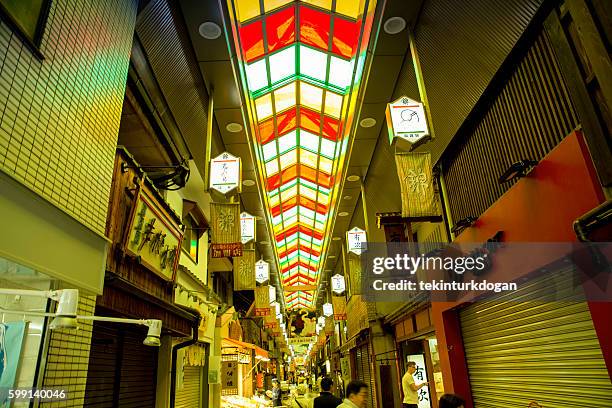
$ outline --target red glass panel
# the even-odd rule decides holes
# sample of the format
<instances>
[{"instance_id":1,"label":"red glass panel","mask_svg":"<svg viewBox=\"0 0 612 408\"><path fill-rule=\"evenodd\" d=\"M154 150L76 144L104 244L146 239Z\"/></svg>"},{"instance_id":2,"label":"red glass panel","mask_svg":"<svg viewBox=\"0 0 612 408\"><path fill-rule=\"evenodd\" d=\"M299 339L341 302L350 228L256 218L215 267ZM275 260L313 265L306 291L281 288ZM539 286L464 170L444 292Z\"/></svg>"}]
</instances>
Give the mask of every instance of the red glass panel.
<instances>
[{"instance_id":1,"label":"red glass panel","mask_svg":"<svg viewBox=\"0 0 612 408\"><path fill-rule=\"evenodd\" d=\"M264 48L262 28L262 21L258 21L241 27L240 30L240 38L246 62L250 62L264 55Z\"/></svg>"},{"instance_id":2,"label":"red glass panel","mask_svg":"<svg viewBox=\"0 0 612 408\"><path fill-rule=\"evenodd\" d=\"M298 196L294 196L282 202L282 210L285 211L289 210L297 205L299 201ZM271 208L271 212L273 217L280 215L281 211L281 204L280 204Z\"/></svg>"},{"instance_id":3,"label":"red glass panel","mask_svg":"<svg viewBox=\"0 0 612 408\"><path fill-rule=\"evenodd\" d=\"M314 229L310 227L300 225L299 228L299 232L301 232L309 235L312 236L317 239L322 240L323 238L323 234Z\"/></svg>"},{"instance_id":4,"label":"red glass panel","mask_svg":"<svg viewBox=\"0 0 612 408\"><path fill-rule=\"evenodd\" d=\"M270 177L268 177L267 182L267 191L271 191L278 188L280 185L280 174L278 173Z\"/></svg>"},{"instance_id":5,"label":"red glass panel","mask_svg":"<svg viewBox=\"0 0 612 408\"><path fill-rule=\"evenodd\" d=\"M331 19L330 15L320 11L314 10L304 6L300 6L300 37L299 41L303 43L308 44L327 51L328 49L329 31Z\"/></svg>"},{"instance_id":6,"label":"red glass panel","mask_svg":"<svg viewBox=\"0 0 612 408\"><path fill-rule=\"evenodd\" d=\"M354 22L335 17L334 22L332 45L332 52L347 58L352 58L356 51L360 27L360 21L356 21Z\"/></svg>"},{"instance_id":7,"label":"red glass panel","mask_svg":"<svg viewBox=\"0 0 612 408\"><path fill-rule=\"evenodd\" d=\"M293 108L283 113L278 115L277 116L277 122L278 132L279 136L284 134L296 128L297 126L296 114L296 110L297 109Z\"/></svg>"},{"instance_id":8,"label":"red glass panel","mask_svg":"<svg viewBox=\"0 0 612 408\"><path fill-rule=\"evenodd\" d=\"M341 128L341 122L336 119L326 116L324 116L322 133L324 137L331 140L336 141L338 140L339 132Z\"/></svg>"},{"instance_id":9,"label":"red glass panel","mask_svg":"<svg viewBox=\"0 0 612 408\"><path fill-rule=\"evenodd\" d=\"M320 133L320 119L321 113L301 106L300 113L300 127L313 133L318 134Z\"/></svg>"},{"instance_id":10,"label":"red glass panel","mask_svg":"<svg viewBox=\"0 0 612 408\"><path fill-rule=\"evenodd\" d=\"M318 203L304 196L300 196L299 201L300 205L322 214L326 214L328 209L325 205Z\"/></svg>"},{"instance_id":11,"label":"red glass panel","mask_svg":"<svg viewBox=\"0 0 612 408\"><path fill-rule=\"evenodd\" d=\"M300 169L300 176L305 179L314 183L320 184L322 184L317 182L316 175L317 171L306 166L301 166Z\"/></svg>"},{"instance_id":12,"label":"red glass panel","mask_svg":"<svg viewBox=\"0 0 612 408\"><path fill-rule=\"evenodd\" d=\"M259 133L258 137L259 139L259 143L262 145L266 144L273 139L275 135L274 132L274 119L273 117L269 119L259 123Z\"/></svg>"},{"instance_id":13,"label":"red glass panel","mask_svg":"<svg viewBox=\"0 0 612 408\"><path fill-rule=\"evenodd\" d=\"M272 14L266 18L266 27L268 46L268 52L272 52L285 46L295 42L295 7L290 7L279 12Z\"/></svg>"}]
</instances>

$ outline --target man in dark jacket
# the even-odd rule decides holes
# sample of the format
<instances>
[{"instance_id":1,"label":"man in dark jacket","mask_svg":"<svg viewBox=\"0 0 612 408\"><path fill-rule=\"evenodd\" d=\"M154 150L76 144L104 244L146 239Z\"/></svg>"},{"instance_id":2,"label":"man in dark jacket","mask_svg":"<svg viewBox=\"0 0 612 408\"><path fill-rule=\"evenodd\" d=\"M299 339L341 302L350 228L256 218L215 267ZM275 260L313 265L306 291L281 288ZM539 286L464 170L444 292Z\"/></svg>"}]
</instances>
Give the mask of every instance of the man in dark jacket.
<instances>
[{"instance_id":1,"label":"man in dark jacket","mask_svg":"<svg viewBox=\"0 0 612 408\"><path fill-rule=\"evenodd\" d=\"M328 377L324 377L321 381L321 391L320 396L314 399L313 408L335 408L342 403L341 399L333 395L330 391L333 383L332 379Z\"/></svg>"}]
</instances>

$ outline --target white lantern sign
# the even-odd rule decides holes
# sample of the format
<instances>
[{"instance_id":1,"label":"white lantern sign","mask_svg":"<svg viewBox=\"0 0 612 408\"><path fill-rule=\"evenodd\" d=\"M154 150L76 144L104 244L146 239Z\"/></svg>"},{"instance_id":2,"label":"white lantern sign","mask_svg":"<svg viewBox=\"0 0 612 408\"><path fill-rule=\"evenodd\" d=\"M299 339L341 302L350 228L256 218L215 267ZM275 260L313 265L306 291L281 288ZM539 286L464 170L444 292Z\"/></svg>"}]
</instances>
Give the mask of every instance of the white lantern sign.
<instances>
[{"instance_id":1,"label":"white lantern sign","mask_svg":"<svg viewBox=\"0 0 612 408\"><path fill-rule=\"evenodd\" d=\"M339 274L337 274L331 277L331 291L337 294L341 294L346 290L346 286L344 276Z\"/></svg>"},{"instance_id":2,"label":"white lantern sign","mask_svg":"<svg viewBox=\"0 0 612 408\"><path fill-rule=\"evenodd\" d=\"M348 251L359 255L367 250L366 232L358 227L354 227L354 228L347 232L347 239Z\"/></svg>"},{"instance_id":3,"label":"white lantern sign","mask_svg":"<svg viewBox=\"0 0 612 408\"><path fill-rule=\"evenodd\" d=\"M404 96L388 104L386 110L386 118L388 127L390 142L392 143L395 138L401 138L413 144L428 139L430 135L427 123L427 120L423 104Z\"/></svg>"},{"instance_id":4,"label":"white lantern sign","mask_svg":"<svg viewBox=\"0 0 612 408\"><path fill-rule=\"evenodd\" d=\"M237 188L240 193L241 179L241 159L227 152L225 152L210 160L210 189L216 190L223 194L225 194L232 190Z\"/></svg>"},{"instance_id":5,"label":"white lantern sign","mask_svg":"<svg viewBox=\"0 0 612 408\"><path fill-rule=\"evenodd\" d=\"M266 261L262 260L259 260L255 265L255 276L256 282L262 284L269 280L269 265Z\"/></svg>"},{"instance_id":6,"label":"white lantern sign","mask_svg":"<svg viewBox=\"0 0 612 408\"><path fill-rule=\"evenodd\" d=\"M324 303L322 309L323 307L323 312L324 316L328 317L333 315L333 307L331 303Z\"/></svg>"},{"instance_id":7,"label":"white lantern sign","mask_svg":"<svg viewBox=\"0 0 612 408\"><path fill-rule=\"evenodd\" d=\"M251 241L255 238L255 228L256 222L255 216L249 214L245 212L240 214L241 234L241 241L243 245Z\"/></svg>"}]
</instances>

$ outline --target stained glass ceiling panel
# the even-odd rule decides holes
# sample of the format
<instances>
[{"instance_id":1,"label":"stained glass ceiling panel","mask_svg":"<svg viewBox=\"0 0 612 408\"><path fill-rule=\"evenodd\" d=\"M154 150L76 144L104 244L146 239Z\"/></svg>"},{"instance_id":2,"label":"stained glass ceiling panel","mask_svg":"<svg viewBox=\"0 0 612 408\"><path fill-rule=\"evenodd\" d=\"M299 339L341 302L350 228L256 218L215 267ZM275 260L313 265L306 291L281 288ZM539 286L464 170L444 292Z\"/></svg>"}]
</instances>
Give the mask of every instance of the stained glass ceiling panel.
<instances>
[{"instance_id":1,"label":"stained glass ceiling panel","mask_svg":"<svg viewBox=\"0 0 612 408\"><path fill-rule=\"evenodd\" d=\"M275 249L283 286L318 284L322 260L327 247L330 224L333 215L340 176L347 160L346 155L355 100L354 95L361 83L357 69L364 57L368 38L360 38L370 31L371 19L367 12L374 9L375 0L305 0L301 1L279 0L227 0L234 25L234 39L241 63L247 114L253 126L252 140L258 161L258 170L275 241ZM285 300L287 308L307 308L313 306L314 293L309 291L286 291Z\"/></svg>"}]
</instances>

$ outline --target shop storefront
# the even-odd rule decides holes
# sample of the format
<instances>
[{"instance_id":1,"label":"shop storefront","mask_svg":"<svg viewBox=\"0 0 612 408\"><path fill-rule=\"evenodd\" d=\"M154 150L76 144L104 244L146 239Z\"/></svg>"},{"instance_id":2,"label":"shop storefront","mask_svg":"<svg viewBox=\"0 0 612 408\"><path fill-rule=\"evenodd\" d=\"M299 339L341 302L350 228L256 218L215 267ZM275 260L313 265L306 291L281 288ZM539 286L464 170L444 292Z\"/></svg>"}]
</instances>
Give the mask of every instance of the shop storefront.
<instances>
[{"instance_id":1,"label":"shop storefront","mask_svg":"<svg viewBox=\"0 0 612 408\"><path fill-rule=\"evenodd\" d=\"M609 355L605 351L610 332L609 319L609 304L605 302L587 302L580 281L574 280L565 260L544 253L528 258L510 271L502 266L511 263L509 248L501 248L494 255L492 266L486 277L492 281L520 281L519 289L512 293L490 295L470 304L462 301L432 303L432 319L438 335L440 360L445 390L463 395L467 400L467 406L564 406L570 400L589 407L608 407L612 391ZM577 241L572 226L577 218L601 203L603 197L581 134L575 131L553 149L531 173L528 180L520 180L480 216L478 224L464 231L454 242L484 242L498 231L503 231L506 242L566 242ZM572 387L559 387L566 379L571 379ZM566 191L572 191L573 200L566 200ZM558 202L565 202L561 210Z\"/></svg>"},{"instance_id":2,"label":"shop storefront","mask_svg":"<svg viewBox=\"0 0 612 408\"><path fill-rule=\"evenodd\" d=\"M438 349L438 343L431 317L431 308L427 307L414 310L414 306L409 306L410 310L406 310L399 314L395 313L390 323L393 324L397 349L396 358L398 374L399 379L408 371L407 362L414 361L418 369L414 375L415 383L428 382L431 386L419 389L419 407L437 407L437 402L444 391L444 387Z\"/></svg>"}]
</instances>

